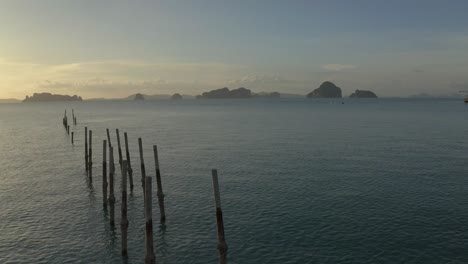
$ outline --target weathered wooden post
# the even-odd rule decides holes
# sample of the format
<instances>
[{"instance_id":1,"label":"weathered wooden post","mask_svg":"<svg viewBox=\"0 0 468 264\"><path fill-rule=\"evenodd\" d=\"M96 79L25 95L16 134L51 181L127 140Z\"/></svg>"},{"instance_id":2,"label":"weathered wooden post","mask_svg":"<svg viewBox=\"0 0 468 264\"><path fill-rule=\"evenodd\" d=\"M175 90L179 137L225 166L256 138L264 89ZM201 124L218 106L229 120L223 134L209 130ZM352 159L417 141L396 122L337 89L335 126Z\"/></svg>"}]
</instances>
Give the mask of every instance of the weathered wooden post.
<instances>
[{"instance_id":1,"label":"weathered wooden post","mask_svg":"<svg viewBox=\"0 0 468 264\"><path fill-rule=\"evenodd\" d=\"M161 177L160 170L158 154L157 146L155 144L153 147L155 163L156 172L157 188L157 194L160 211L160 221L161 223L165 223L166 218L164 200L164 193L163 193Z\"/></svg>"},{"instance_id":2,"label":"weathered wooden post","mask_svg":"<svg viewBox=\"0 0 468 264\"><path fill-rule=\"evenodd\" d=\"M221 264L227 263L227 252L228 248L225 239L224 226L221 205L221 200L220 196L218 179L217 170L213 168L212 173L212 179L214 194L216 210L217 229L218 245L218 249L219 253L220 261Z\"/></svg>"},{"instance_id":3,"label":"weathered wooden post","mask_svg":"<svg viewBox=\"0 0 468 264\"><path fill-rule=\"evenodd\" d=\"M155 264L155 259L153 243L153 232L152 209L152 177L146 177L145 182L145 210L146 232L146 249L145 264Z\"/></svg>"},{"instance_id":4,"label":"weathered wooden post","mask_svg":"<svg viewBox=\"0 0 468 264\"><path fill-rule=\"evenodd\" d=\"M71 135L71 142L73 146L74 144L74 132L72 132Z\"/></svg>"},{"instance_id":5,"label":"weathered wooden post","mask_svg":"<svg viewBox=\"0 0 468 264\"><path fill-rule=\"evenodd\" d=\"M113 147L112 146L111 142L109 129L106 129L108 144L109 148Z\"/></svg>"},{"instance_id":6,"label":"weathered wooden post","mask_svg":"<svg viewBox=\"0 0 468 264\"><path fill-rule=\"evenodd\" d=\"M114 151L112 146L111 145L109 154L110 156L110 162L109 169L110 167L109 180L109 195L110 215L110 224L111 228L114 228L115 224L115 205L114 184L114 176L115 172L114 159Z\"/></svg>"},{"instance_id":7,"label":"weathered wooden post","mask_svg":"<svg viewBox=\"0 0 468 264\"><path fill-rule=\"evenodd\" d=\"M88 160L88 171L89 177L92 181L92 175L93 177L92 170L93 165L92 158L92 130L89 130L89 148L88 153L89 151Z\"/></svg>"},{"instance_id":8,"label":"weathered wooden post","mask_svg":"<svg viewBox=\"0 0 468 264\"><path fill-rule=\"evenodd\" d=\"M122 167L122 153L120 139L119 129L116 129L117 140L118 146L119 162L121 169Z\"/></svg>"},{"instance_id":9,"label":"weathered wooden post","mask_svg":"<svg viewBox=\"0 0 468 264\"><path fill-rule=\"evenodd\" d=\"M128 169L129 177L130 190L133 191L133 172L130 159L130 155L128 141L128 137L126 132L125 131L124 136L126 152L126 157Z\"/></svg>"},{"instance_id":10,"label":"weathered wooden post","mask_svg":"<svg viewBox=\"0 0 468 264\"><path fill-rule=\"evenodd\" d=\"M88 172L88 157L89 159L88 154L88 129L89 128L85 127L85 164L86 172Z\"/></svg>"},{"instance_id":11,"label":"weathered wooden post","mask_svg":"<svg viewBox=\"0 0 468 264\"><path fill-rule=\"evenodd\" d=\"M69 136L70 132L70 125L67 125L67 133Z\"/></svg>"},{"instance_id":12,"label":"weathered wooden post","mask_svg":"<svg viewBox=\"0 0 468 264\"><path fill-rule=\"evenodd\" d=\"M145 190L145 186L146 172L145 167L143 154L142 139L140 138L138 138L139 148L140 157L141 173L141 179L143 190Z\"/></svg>"},{"instance_id":13,"label":"weathered wooden post","mask_svg":"<svg viewBox=\"0 0 468 264\"><path fill-rule=\"evenodd\" d=\"M127 256L127 231L128 227L127 212L127 190L126 192L127 184L127 163L126 161L122 161L122 183L121 212L121 224L120 222L121 228L121 255L123 256Z\"/></svg>"},{"instance_id":14,"label":"weathered wooden post","mask_svg":"<svg viewBox=\"0 0 468 264\"><path fill-rule=\"evenodd\" d=\"M103 142L103 161L102 165L103 173L102 178L103 198L103 205L106 209L107 207L107 142L105 139Z\"/></svg>"}]
</instances>

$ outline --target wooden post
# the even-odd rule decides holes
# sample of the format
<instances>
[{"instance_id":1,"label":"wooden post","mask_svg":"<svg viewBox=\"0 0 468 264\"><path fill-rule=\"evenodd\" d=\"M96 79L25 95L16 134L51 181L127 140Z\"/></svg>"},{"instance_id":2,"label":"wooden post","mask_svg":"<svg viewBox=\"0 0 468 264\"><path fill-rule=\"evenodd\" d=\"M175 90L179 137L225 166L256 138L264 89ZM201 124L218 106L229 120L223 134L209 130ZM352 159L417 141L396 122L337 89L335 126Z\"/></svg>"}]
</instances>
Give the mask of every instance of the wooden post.
<instances>
[{"instance_id":1,"label":"wooden post","mask_svg":"<svg viewBox=\"0 0 468 264\"><path fill-rule=\"evenodd\" d=\"M217 230L218 244L218 248L220 260L220 263L227 263L227 252L228 248L225 240L224 227L222 212L221 205L221 201L220 196L218 179L217 170L213 168L212 173L212 179L214 194L216 210Z\"/></svg>"},{"instance_id":2,"label":"wooden post","mask_svg":"<svg viewBox=\"0 0 468 264\"><path fill-rule=\"evenodd\" d=\"M118 149L119 159L119 163L122 170L122 153L120 139L119 129L116 129L117 140L118 144Z\"/></svg>"},{"instance_id":3,"label":"wooden post","mask_svg":"<svg viewBox=\"0 0 468 264\"><path fill-rule=\"evenodd\" d=\"M70 125L67 125L67 133L69 136L70 132Z\"/></svg>"},{"instance_id":4,"label":"wooden post","mask_svg":"<svg viewBox=\"0 0 468 264\"><path fill-rule=\"evenodd\" d=\"M127 231L128 227L127 212L127 190L126 192L127 184L127 163L126 161L122 161L122 186L121 191L122 189L121 212L121 224L120 222L121 228L121 255L123 256L127 256Z\"/></svg>"},{"instance_id":5,"label":"wooden post","mask_svg":"<svg viewBox=\"0 0 468 264\"><path fill-rule=\"evenodd\" d=\"M110 171L109 176L109 195L110 215L110 225L113 229L114 228L115 224L115 205L114 184L114 176L115 172L114 159L114 151L112 146L111 145L109 154L110 156L110 163L109 167Z\"/></svg>"},{"instance_id":6,"label":"wooden post","mask_svg":"<svg viewBox=\"0 0 468 264\"><path fill-rule=\"evenodd\" d=\"M109 150L112 146L111 142L109 129L106 129L107 135L108 144L109 148Z\"/></svg>"},{"instance_id":7,"label":"wooden post","mask_svg":"<svg viewBox=\"0 0 468 264\"><path fill-rule=\"evenodd\" d=\"M164 200L164 193L163 193L161 177L159 163L158 152L157 147L155 144L153 147L154 152L155 166L156 170L157 190L157 194L160 211L160 221L161 223L165 223L166 218Z\"/></svg>"},{"instance_id":8,"label":"wooden post","mask_svg":"<svg viewBox=\"0 0 468 264\"><path fill-rule=\"evenodd\" d=\"M128 137L126 132L125 131L124 136L126 152L126 157L128 169L129 182L130 186L130 190L133 191L133 172L130 159L130 155L128 141Z\"/></svg>"},{"instance_id":9,"label":"wooden post","mask_svg":"<svg viewBox=\"0 0 468 264\"><path fill-rule=\"evenodd\" d=\"M152 178L150 177L146 177L145 182L145 210L146 232L146 249L145 264L155 264L155 258L153 246L153 232L152 209Z\"/></svg>"},{"instance_id":10,"label":"wooden post","mask_svg":"<svg viewBox=\"0 0 468 264\"><path fill-rule=\"evenodd\" d=\"M89 151L88 160L88 170L89 178L92 179L92 169L93 165L92 158L92 130L89 130L89 148L88 153Z\"/></svg>"},{"instance_id":11,"label":"wooden post","mask_svg":"<svg viewBox=\"0 0 468 264\"><path fill-rule=\"evenodd\" d=\"M88 172L88 164L89 166L88 161L88 129L89 128L85 127L85 164L86 172Z\"/></svg>"},{"instance_id":12,"label":"wooden post","mask_svg":"<svg viewBox=\"0 0 468 264\"><path fill-rule=\"evenodd\" d=\"M103 173L102 178L103 198L103 205L106 209L107 207L107 142L105 139L103 142L103 161L102 165Z\"/></svg>"},{"instance_id":13,"label":"wooden post","mask_svg":"<svg viewBox=\"0 0 468 264\"><path fill-rule=\"evenodd\" d=\"M142 174L141 179L143 190L145 190L145 184L146 172L144 163L143 150L142 143L142 139L140 138L138 138L139 148L140 157L141 173Z\"/></svg>"},{"instance_id":14,"label":"wooden post","mask_svg":"<svg viewBox=\"0 0 468 264\"><path fill-rule=\"evenodd\" d=\"M72 132L71 135L71 142L73 146L74 144L74 132Z\"/></svg>"}]
</instances>

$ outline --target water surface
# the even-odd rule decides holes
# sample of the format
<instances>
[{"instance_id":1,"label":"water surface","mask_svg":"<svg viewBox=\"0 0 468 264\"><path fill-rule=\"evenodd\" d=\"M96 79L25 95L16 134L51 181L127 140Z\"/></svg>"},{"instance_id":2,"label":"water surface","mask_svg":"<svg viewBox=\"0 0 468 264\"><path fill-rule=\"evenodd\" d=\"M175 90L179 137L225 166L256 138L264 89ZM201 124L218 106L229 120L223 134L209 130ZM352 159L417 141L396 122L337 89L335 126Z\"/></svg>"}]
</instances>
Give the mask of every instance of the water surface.
<instances>
[{"instance_id":1,"label":"water surface","mask_svg":"<svg viewBox=\"0 0 468 264\"><path fill-rule=\"evenodd\" d=\"M468 263L468 150L468 108L458 100L412 100L390 99L364 100L325 100L281 99L277 100L196 100L137 102L129 101L17 104L0 106L0 263L142 263L144 259L144 222L137 139L143 137L147 174L155 176L152 144L158 144L166 202L167 222L166 227L158 226L159 212L154 194L155 252L158 263L217 263L215 216L211 185L210 168L218 168L230 263ZM120 256L120 192L117 196L117 228L114 233L109 227L107 212L103 211L101 181L102 144L106 128L111 128L112 142L116 146L115 127L129 134L131 159L135 180L135 189L129 200L129 259L124 261ZM92 183L87 179L84 164L84 125L93 130L94 177ZM71 128L75 133L75 146L70 145L70 138L63 129L61 119L65 108L75 109L79 125ZM120 190L118 173L115 191Z\"/></svg>"}]
</instances>

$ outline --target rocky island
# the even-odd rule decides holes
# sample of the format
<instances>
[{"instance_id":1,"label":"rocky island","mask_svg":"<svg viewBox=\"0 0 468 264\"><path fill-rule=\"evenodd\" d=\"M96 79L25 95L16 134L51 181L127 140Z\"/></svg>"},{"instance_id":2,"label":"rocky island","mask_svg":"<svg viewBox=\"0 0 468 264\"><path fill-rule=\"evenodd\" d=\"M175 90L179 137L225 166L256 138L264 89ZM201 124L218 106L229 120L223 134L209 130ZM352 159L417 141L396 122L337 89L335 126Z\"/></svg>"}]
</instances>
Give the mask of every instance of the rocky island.
<instances>
[{"instance_id":1,"label":"rocky island","mask_svg":"<svg viewBox=\"0 0 468 264\"><path fill-rule=\"evenodd\" d=\"M22 101L25 102L43 102L62 101L83 101L82 97L76 95L72 96L47 93L34 93L33 96L26 96L26 98Z\"/></svg>"},{"instance_id":2,"label":"rocky island","mask_svg":"<svg viewBox=\"0 0 468 264\"><path fill-rule=\"evenodd\" d=\"M377 96L374 92L366 90L357 90L349 96L351 97L349 98L377 98Z\"/></svg>"},{"instance_id":3,"label":"rocky island","mask_svg":"<svg viewBox=\"0 0 468 264\"><path fill-rule=\"evenodd\" d=\"M139 93L138 93L136 94L135 95L134 100L145 100L145 98L143 94Z\"/></svg>"},{"instance_id":4,"label":"rocky island","mask_svg":"<svg viewBox=\"0 0 468 264\"><path fill-rule=\"evenodd\" d=\"M311 93L307 94L307 98L340 98L342 97L342 93L341 88L337 87L334 83L328 81L324 81L320 86L320 87L312 91Z\"/></svg>"},{"instance_id":5,"label":"rocky island","mask_svg":"<svg viewBox=\"0 0 468 264\"><path fill-rule=\"evenodd\" d=\"M195 98L200 99L222 99L237 98L235 99L244 98L252 98L252 91L243 87L237 89L229 90L229 88L225 87L223 88L214 90L207 92L202 93L202 95L199 95Z\"/></svg>"},{"instance_id":6,"label":"rocky island","mask_svg":"<svg viewBox=\"0 0 468 264\"><path fill-rule=\"evenodd\" d=\"M172 95L171 98L173 100L179 100L183 99L182 95L178 94L180 93L176 93Z\"/></svg>"}]
</instances>

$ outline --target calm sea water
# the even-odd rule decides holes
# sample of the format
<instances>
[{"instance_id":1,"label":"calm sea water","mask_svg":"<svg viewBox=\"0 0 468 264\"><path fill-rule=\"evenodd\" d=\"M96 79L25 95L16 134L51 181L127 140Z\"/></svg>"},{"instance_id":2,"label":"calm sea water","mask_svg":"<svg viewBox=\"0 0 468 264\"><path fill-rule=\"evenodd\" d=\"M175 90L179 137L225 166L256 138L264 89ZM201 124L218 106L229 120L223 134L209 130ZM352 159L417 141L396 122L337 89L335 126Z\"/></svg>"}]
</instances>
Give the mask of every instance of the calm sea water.
<instances>
[{"instance_id":1,"label":"calm sea water","mask_svg":"<svg viewBox=\"0 0 468 264\"><path fill-rule=\"evenodd\" d=\"M147 174L154 175L153 144L158 144L168 218L165 228L158 225L159 211L154 196L155 252L158 263L217 263L215 212L211 184L211 168L218 168L230 263L468 263L468 108L459 100L401 100L391 99L335 101L329 100L282 99L278 100L203 100L136 102L97 102L0 105L0 263L142 263L144 259L144 222L137 139L143 137ZM107 212L103 211L101 181L102 143L106 127L112 130L112 143L116 145L115 128L128 132L136 187L129 198L129 259L124 261L120 256L120 174L117 175L116 232L109 229ZM94 176L92 183L86 177L84 163L84 125L93 130ZM73 147L60 121L65 108L75 109L79 125L72 128L76 135Z\"/></svg>"}]
</instances>

